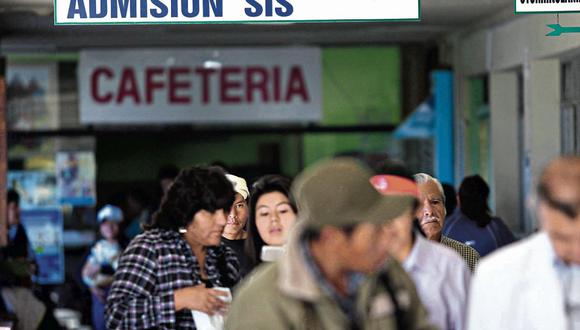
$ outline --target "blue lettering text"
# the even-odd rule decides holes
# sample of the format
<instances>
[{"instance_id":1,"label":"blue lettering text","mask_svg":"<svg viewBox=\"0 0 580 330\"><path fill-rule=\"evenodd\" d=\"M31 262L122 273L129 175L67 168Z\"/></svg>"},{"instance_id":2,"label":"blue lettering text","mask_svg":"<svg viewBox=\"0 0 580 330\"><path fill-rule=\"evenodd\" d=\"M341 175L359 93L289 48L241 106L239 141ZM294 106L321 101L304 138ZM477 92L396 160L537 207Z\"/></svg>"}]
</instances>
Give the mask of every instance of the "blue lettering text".
<instances>
[{"instance_id":1,"label":"blue lettering text","mask_svg":"<svg viewBox=\"0 0 580 330\"><path fill-rule=\"evenodd\" d=\"M68 13L67 18L71 19L74 18L75 14L79 14L81 19L82 18L87 18L87 15L83 0L71 0Z\"/></svg>"}]
</instances>

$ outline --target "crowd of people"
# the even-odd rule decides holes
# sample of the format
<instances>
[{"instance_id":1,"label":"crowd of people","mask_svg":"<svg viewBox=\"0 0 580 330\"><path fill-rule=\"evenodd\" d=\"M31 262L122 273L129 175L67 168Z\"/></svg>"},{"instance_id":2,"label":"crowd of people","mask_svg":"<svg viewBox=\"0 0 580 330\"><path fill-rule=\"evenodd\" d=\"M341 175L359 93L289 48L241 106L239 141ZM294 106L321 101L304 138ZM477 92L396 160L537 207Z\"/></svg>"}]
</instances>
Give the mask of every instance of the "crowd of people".
<instances>
[{"instance_id":1,"label":"crowd of people","mask_svg":"<svg viewBox=\"0 0 580 330\"><path fill-rule=\"evenodd\" d=\"M518 242L501 218L493 215L488 205L489 187L479 175L468 176L461 182L457 195L446 193L438 179L424 173L411 174L404 166L392 163L371 167L356 159L343 157L323 161L306 169L293 180L280 175L266 175L249 184L245 179L218 166L195 166L172 172L163 185L164 191L157 210L151 216L136 206L133 218L140 226L130 231L133 238L126 245L119 226L125 215L116 205L106 205L98 211L99 239L92 247L82 270L83 280L92 293L94 329L200 329L195 313L224 317L226 329L580 329L580 179L580 157L569 156L553 160L539 177L534 212L541 224L538 232ZM26 243L16 246L12 243L2 251L3 260L30 260ZM23 231L17 221L12 220L9 195L9 242ZM40 312L35 323L48 322ZM22 284L6 283L2 287L15 288ZM17 311L3 306L18 319ZM3 302L9 295L2 290Z\"/></svg>"}]
</instances>

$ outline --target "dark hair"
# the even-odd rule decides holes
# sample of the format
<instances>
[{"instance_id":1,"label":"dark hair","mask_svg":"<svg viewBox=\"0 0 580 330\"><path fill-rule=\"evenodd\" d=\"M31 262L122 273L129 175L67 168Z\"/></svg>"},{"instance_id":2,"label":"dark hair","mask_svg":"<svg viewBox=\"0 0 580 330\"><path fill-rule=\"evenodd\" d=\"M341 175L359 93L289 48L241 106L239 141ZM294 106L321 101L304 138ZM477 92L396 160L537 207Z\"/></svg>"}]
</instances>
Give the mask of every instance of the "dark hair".
<instances>
[{"instance_id":1,"label":"dark hair","mask_svg":"<svg viewBox=\"0 0 580 330\"><path fill-rule=\"evenodd\" d=\"M15 202L18 206L20 202L20 196L18 192L14 189L9 189L7 192L7 203L10 203Z\"/></svg>"},{"instance_id":2,"label":"dark hair","mask_svg":"<svg viewBox=\"0 0 580 330\"><path fill-rule=\"evenodd\" d=\"M256 225L255 216L257 202L262 195L272 192L279 192L283 194L287 197L294 212L297 213L297 209L295 201L290 191L291 181L289 178L279 175L268 175L260 177L253 185L250 195L250 212L247 226L248 230L248 236L245 243L245 252L252 268L261 263L260 256L261 251L265 243L260 236Z\"/></svg>"},{"instance_id":3,"label":"dark hair","mask_svg":"<svg viewBox=\"0 0 580 330\"><path fill-rule=\"evenodd\" d=\"M450 184L446 183L442 183L443 191L444 189L446 214L451 215L457 206L456 193L455 188Z\"/></svg>"},{"instance_id":4,"label":"dark hair","mask_svg":"<svg viewBox=\"0 0 580 330\"><path fill-rule=\"evenodd\" d=\"M460 211L464 214L471 220L476 222L478 227L485 228L491 221L491 216L487 201L490 191L488 186L481 176L477 175L465 177L460 186L458 194L460 202Z\"/></svg>"},{"instance_id":5,"label":"dark hair","mask_svg":"<svg viewBox=\"0 0 580 330\"><path fill-rule=\"evenodd\" d=\"M195 166L183 170L179 173L170 189L162 201L159 209L153 216L153 220L151 224L147 225L145 229L159 228L177 231L191 223L195 214L199 211L204 210L212 213L221 208L228 213L234 201L235 194L232 185L227 179L221 169L215 167L199 166Z\"/></svg>"}]
</instances>

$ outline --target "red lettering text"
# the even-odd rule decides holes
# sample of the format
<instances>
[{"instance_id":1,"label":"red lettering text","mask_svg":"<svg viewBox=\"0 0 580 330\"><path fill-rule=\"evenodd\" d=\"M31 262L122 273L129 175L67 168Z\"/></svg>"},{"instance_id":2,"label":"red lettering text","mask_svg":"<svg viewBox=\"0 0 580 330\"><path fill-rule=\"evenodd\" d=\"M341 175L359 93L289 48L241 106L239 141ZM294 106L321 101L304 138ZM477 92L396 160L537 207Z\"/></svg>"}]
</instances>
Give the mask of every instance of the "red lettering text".
<instances>
[{"instance_id":1,"label":"red lettering text","mask_svg":"<svg viewBox=\"0 0 580 330\"><path fill-rule=\"evenodd\" d=\"M134 102L138 104L140 103L140 99L138 91L137 82L136 82L134 70L131 68L124 68L121 77L119 85L119 91L117 95L116 102L119 103L123 103L125 98L129 97L133 98Z\"/></svg>"},{"instance_id":2,"label":"red lettering text","mask_svg":"<svg viewBox=\"0 0 580 330\"><path fill-rule=\"evenodd\" d=\"M254 103L254 92L257 91L261 96L262 102L269 102L268 87L268 72L265 68L261 67L248 67L246 71L245 83L246 87L246 102L250 103Z\"/></svg>"},{"instance_id":3,"label":"red lettering text","mask_svg":"<svg viewBox=\"0 0 580 330\"><path fill-rule=\"evenodd\" d=\"M173 68L169 69L169 103L182 104L187 104L191 102L190 96L186 95L178 95L178 90L186 90L190 88L191 84L189 80L180 80L178 79L180 75L185 75L190 73L190 69L183 67Z\"/></svg>"},{"instance_id":4,"label":"red lettering text","mask_svg":"<svg viewBox=\"0 0 580 330\"><path fill-rule=\"evenodd\" d=\"M286 102L290 102L295 95L301 97L304 102L309 102L309 94L308 96L306 85L301 68L297 66L293 66L290 72L290 76L288 85L285 100Z\"/></svg>"},{"instance_id":5,"label":"red lettering text","mask_svg":"<svg viewBox=\"0 0 580 330\"><path fill-rule=\"evenodd\" d=\"M102 75L109 79L113 77L113 72L110 68L106 67L99 67L92 72L91 79L91 94L93 99L98 103L107 103L111 101L113 97L112 93L109 92L103 95L100 94L99 83L99 77Z\"/></svg>"},{"instance_id":6,"label":"red lettering text","mask_svg":"<svg viewBox=\"0 0 580 330\"><path fill-rule=\"evenodd\" d=\"M146 86L145 84L146 94L146 100L147 104L153 104L153 99L154 91L157 89L162 89L165 85L162 80L160 81L154 80L155 76L163 74L164 69L159 67L153 67L145 69Z\"/></svg>"},{"instance_id":7,"label":"red lettering text","mask_svg":"<svg viewBox=\"0 0 580 330\"><path fill-rule=\"evenodd\" d=\"M201 86L202 84L202 100L203 104L208 104L210 101L210 92L209 85L210 87L210 82L209 77L216 71L213 69L202 68L198 68L195 70L196 74L200 75L202 79Z\"/></svg>"},{"instance_id":8,"label":"red lettering text","mask_svg":"<svg viewBox=\"0 0 580 330\"><path fill-rule=\"evenodd\" d=\"M220 98L221 102L226 104L233 103L241 103L241 96L237 95L231 95L232 92L235 92L240 89L242 83L238 80L231 80L236 75L240 74L241 70L239 67L223 67L220 72L220 83L221 87L220 92Z\"/></svg>"}]
</instances>

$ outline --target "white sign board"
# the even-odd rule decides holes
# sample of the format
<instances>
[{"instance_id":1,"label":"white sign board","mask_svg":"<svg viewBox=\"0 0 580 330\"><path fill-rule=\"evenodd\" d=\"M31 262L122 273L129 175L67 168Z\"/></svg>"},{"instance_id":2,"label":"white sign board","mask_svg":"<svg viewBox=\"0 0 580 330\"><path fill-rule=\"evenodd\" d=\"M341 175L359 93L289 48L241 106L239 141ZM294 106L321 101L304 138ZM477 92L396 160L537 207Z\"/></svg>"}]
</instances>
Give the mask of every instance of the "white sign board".
<instances>
[{"instance_id":1,"label":"white sign board","mask_svg":"<svg viewBox=\"0 0 580 330\"><path fill-rule=\"evenodd\" d=\"M580 0L515 0L515 13L547 13L570 12L580 12Z\"/></svg>"},{"instance_id":2,"label":"white sign board","mask_svg":"<svg viewBox=\"0 0 580 330\"><path fill-rule=\"evenodd\" d=\"M322 118L321 53L319 48L309 47L297 47L281 48L265 48L179 49L154 50L150 49L120 50L93 50L81 52L79 65L80 107L81 123L88 124L239 123L298 123L318 121Z\"/></svg>"},{"instance_id":3,"label":"white sign board","mask_svg":"<svg viewBox=\"0 0 580 330\"><path fill-rule=\"evenodd\" d=\"M139 23L146 24L169 23L232 23L255 22L291 22L336 21L399 20L420 20L420 4L418 0L265 0L55 0L55 24L128 24Z\"/></svg>"}]
</instances>

